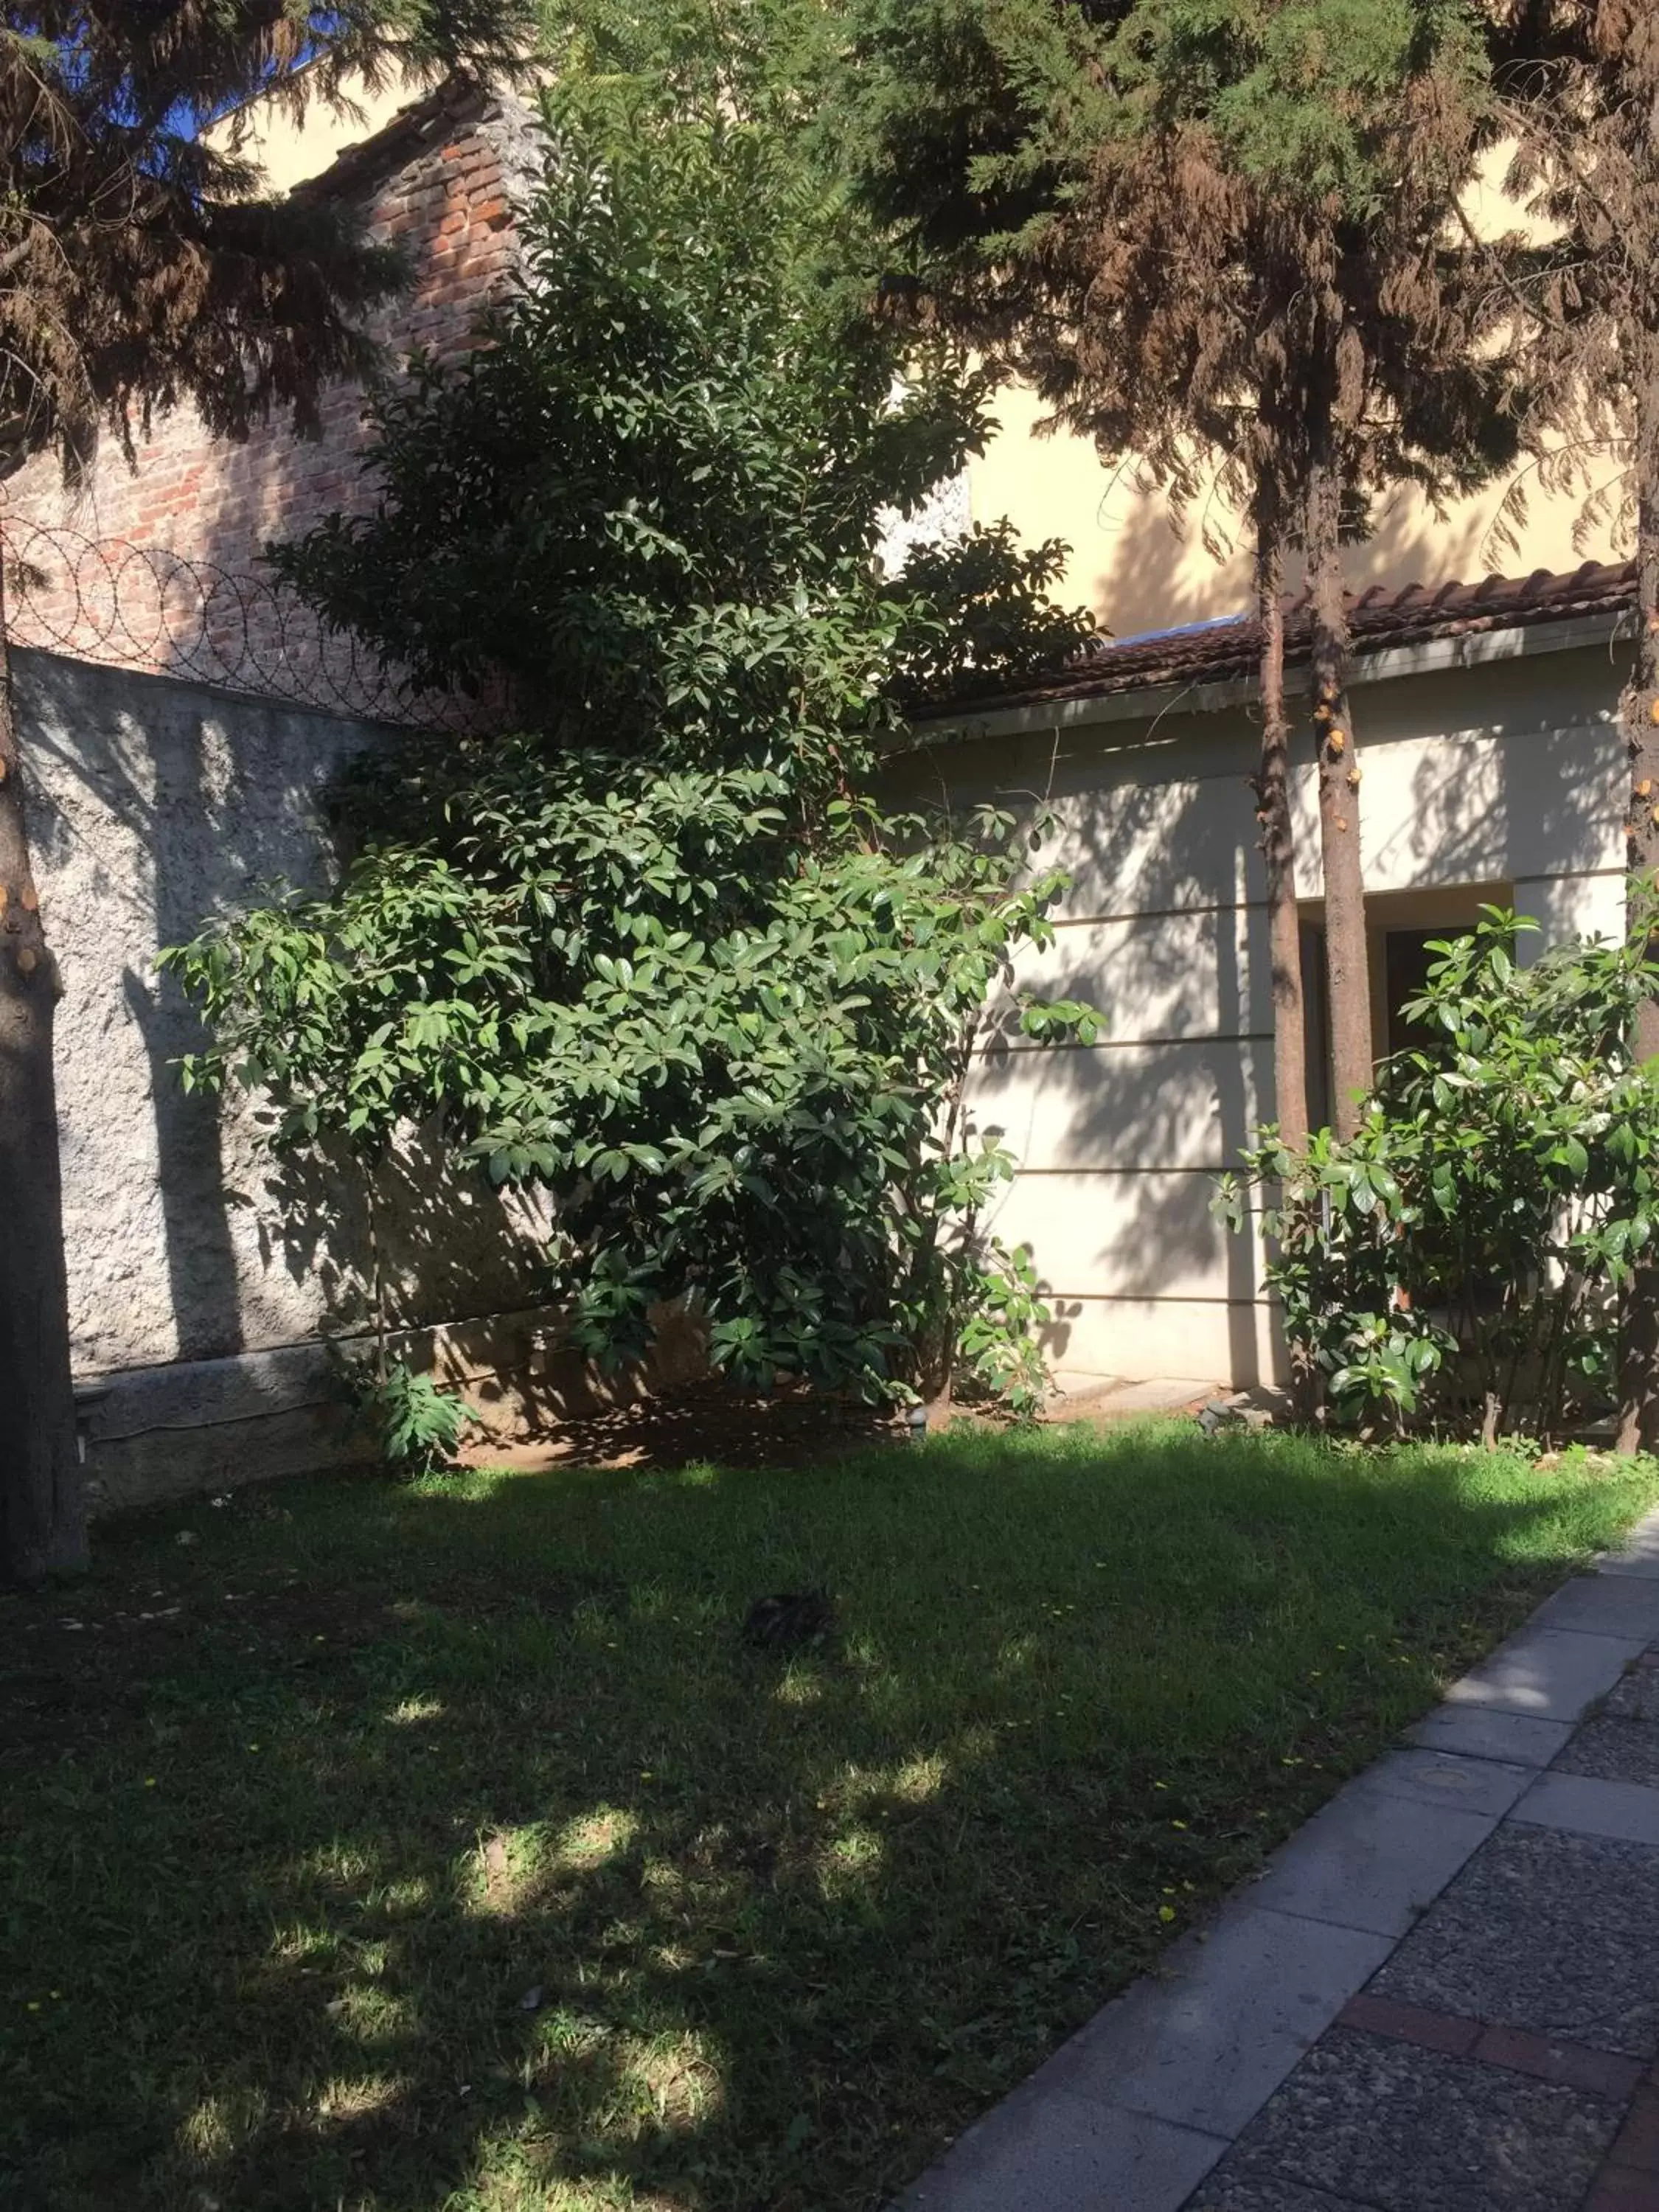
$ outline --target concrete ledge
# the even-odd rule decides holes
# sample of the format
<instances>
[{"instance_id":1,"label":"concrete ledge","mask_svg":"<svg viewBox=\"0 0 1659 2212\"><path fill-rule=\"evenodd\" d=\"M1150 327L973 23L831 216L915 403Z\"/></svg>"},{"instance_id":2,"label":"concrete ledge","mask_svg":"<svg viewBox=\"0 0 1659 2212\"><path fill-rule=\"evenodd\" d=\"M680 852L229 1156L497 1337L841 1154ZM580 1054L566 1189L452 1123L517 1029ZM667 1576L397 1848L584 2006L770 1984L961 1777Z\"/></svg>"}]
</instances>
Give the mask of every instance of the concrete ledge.
<instances>
[{"instance_id":1,"label":"concrete ledge","mask_svg":"<svg viewBox=\"0 0 1659 2212\"><path fill-rule=\"evenodd\" d=\"M1573 1722L1540 1717L1472 1704L1443 1705L1407 1732L1407 1741L1413 1746L1535 1770L1546 1768L1566 1744L1573 1734Z\"/></svg>"},{"instance_id":2,"label":"concrete ledge","mask_svg":"<svg viewBox=\"0 0 1659 2212\"><path fill-rule=\"evenodd\" d=\"M124 1443L158 1431L179 1431L237 1423L339 1403L322 1344L310 1343L217 1358L108 1373L94 1378L101 1395L83 1417L82 1427L90 1445Z\"/></svg>"},{"instance_id":3,"label":"concrete ledge","mask_svg":"<svg viewBox=\"0 0 1659 2212\"><path fill-rule=\"evenodd\" d=\"M1445 1807L1497 1818L1508 1812L1534 1780L1534 1770L1525 1764L1456 1755L1442 1747L1419 1747L1387 1754L1350 1786L1358 1790L1370 1790L1437 1808Z\"/></svg>"},{"instance_id":4,"label":"concrete ledge","mask_svg":"<svg viewBox=\"0 0 1659 2212\"><path fill-rule=\"evenodd\" d=\"M154 1429L88 1448L86 1494L88 1515L94 1519L252 1484L316 1473L342 1473L366 1469L376 1463L374 1454L338 1399L321 1404L274 1407L265 1413L174 1429Z\"/></svg>"},{"instance_id":5,"label":"concrete ledge","mask_svg":"<svg viewBox=\"0 0 1659 2212\"><path fill-rule=\"evenodd\" d=\"M1228 2148L1227 2140L1122 2110L1101 2110L1065 2094L1033 2096L1020 2090L980 2122L900 2201L905 2211L998 2212L1176 2212Z\"/></svg>"},{"instance_id":6,"label":"concrete ledge","mask_svg":"<svg viewBox=\"0 0 1659 2212\"><path fill-rule=\"evenodd\" d=\"M316 1341L222 1358L82 1377L81 1418L89 1510L94 1516L152 1505L203 1492L308 1473L343 1471L373 1465L374 1452L351 1419L331 1347ZM565 1343L560 1310L541 1307L397 1333L387 1338L388 1356L435 1376L464 1395L475 1420L495 1443L517 1439L638 1398L658 1386L706 1371L702 1342L682 1316L659 1314L658 1348L649 1365L608 1380ZM372 1336L335 1340L335 1353L365 1361L373 1354Z\"/></svg>"},{"instance_id":7,"label":"concrete ledge","mask_svg":"<svg viewBox=\"0 0 1659 2212\"><path fill-rule=\"evenodd\" d=\"M1595 1564L1595 1571L1601 1575L1659 1578L1659 1516L1650 1516L1639 1523L1625 1546L1602 1555Z\"/></svg>"},{"instance_id":8,"label":"concrete ledge","mask_svg":"<svg viewBox=\"0 0 1659 2212\"><path fill-rule=\"evenodd\" d=\"M1591 1574L1571 1582L1533 1613L1532 1622L1540 1626L1607 1637L1638 1638L1646 1642L1659 1635L1659 1579L1629 1575Z\"/></svg>"},{"instance_id":9,"label":"concrete ledge","mask_svg":"<svg viewBox=\"0 0 1659 2212\"><path fill-rule=\"evenodd\" d=\"M1274 1855L1252 1899L1257 1905L1346 1929L1394 1937L1402 1936L1495 1829L1499 1816L1429 1803L1369 1786L1364 1778L1343 1790Z\"/></svg>"}]
</instances>

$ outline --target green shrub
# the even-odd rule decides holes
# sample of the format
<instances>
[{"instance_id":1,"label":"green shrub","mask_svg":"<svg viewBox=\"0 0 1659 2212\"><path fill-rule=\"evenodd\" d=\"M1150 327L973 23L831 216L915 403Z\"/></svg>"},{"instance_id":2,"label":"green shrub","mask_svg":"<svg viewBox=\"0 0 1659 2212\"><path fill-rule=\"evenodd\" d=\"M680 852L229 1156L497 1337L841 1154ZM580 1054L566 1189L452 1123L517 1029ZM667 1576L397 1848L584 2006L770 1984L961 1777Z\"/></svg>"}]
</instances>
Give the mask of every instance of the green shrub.
<instances>
[{"instance_id":1,"label":"green shrub","mask_svg":"<svg viewBox=\"0 0 1659 2212\"><path fill-rule=\"evenodd\" d=\"M1078 642L1091 625L1048 605L1056 556L984 531L889 576L883 532L986 435L983 376L943 343L848 319L820 280L824 212L789 149L765 130L586 107L567 86L541 191L524 225L531 278L482 349L453 368L428 364L380 410L375 511L327 523L283 561L325 615L423 677L462 684L508 673L532 726L507 738L408 743L362 768L339 799L356 860L329 896L288 899L228 920L172 957L214 1033L186 1079L261 1091L277 1146L373 1161L411 1124L438 1133L454 1164L551 1199L549 1293L567 1304L574 1343L606 1364L647 1351L653 1308L679 1302L703 1319L716 1364L751 1386L792 1376L878 1401L935 1395L957 1375L1029 1412L1041 1394L1042 1309L1029 1261L988 1233L987 1200L1013 1164L963 1113L963 1091L988 1011L1037 1043L1096 1034L1089 1008L1035 1001L1011 987L1016 951L1046 939L1064 884L1006 816L888 815L872 796L905 700L1011 678Z\"/></svg>"},{"instance_id":2,"label":"green shrub","mask_svg":"<svg viewBox=\"0 0 1659 2212\"><path fill-rule=\"evenodd\" d=\"M1384 1063L1360 1132L1346 1144L1322 1131L1298 1158L1268 1128L1218 1202L1237 1227L1254 1195L1272 1251L1268 1273L1296 1358L1340 1417L1399 1421L1414 1416L1480 1427L1489 1438L1521 1425L1547 1437L1609 1404L1614 1383L1620 1295L1638 1256L1652 1248L1659 1208L1659 1088L1651 1072L1632 1066L1629 1042L1635 1005L1659 975L1640 945L1581 941L1518 964L1517 938L1537 925L1491 907L1472 934L1438 943L1424 994L1403 1011L1427 1039Z\"/></svg>"},{"instance_id":3,"label":"green shrub","mask_svg":"<svg viewBox=\"0 0 1659 2212\"><path fill-rule=\"evenodd\" d=\"M453 1464L469 1416L459 1398L441 1389L430 1375L415 1370L401 1361L393 1361L381 1373L370 1367L348 1371L348 1385L357 1416L374 1440L386 1466L394 1473L410 1477L434 1474Z\"/></svg>"}]
</instances>

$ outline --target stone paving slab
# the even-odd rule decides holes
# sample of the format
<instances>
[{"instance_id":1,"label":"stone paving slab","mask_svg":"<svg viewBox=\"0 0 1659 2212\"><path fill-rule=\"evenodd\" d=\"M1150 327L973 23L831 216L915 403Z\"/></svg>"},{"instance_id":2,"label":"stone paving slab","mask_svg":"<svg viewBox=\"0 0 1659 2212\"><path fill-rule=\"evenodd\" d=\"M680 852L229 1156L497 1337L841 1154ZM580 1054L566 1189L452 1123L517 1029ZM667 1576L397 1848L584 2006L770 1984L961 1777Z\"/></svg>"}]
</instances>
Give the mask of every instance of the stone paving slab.
<instances>
[{"instance_id":1,"label":"stone paving slab","mask_svg":"<svg viewBox=\"0 0 1659 2212\"><path fill-rule=\"evenodd\" d=\"M1632 1783L1549 1771L1537 1777L1514 1810L1515 1821L1659 1847L1659 1792Z\"/></svg>"},{"instance_id":2,"label":"stone paving slab","mask_svg":"<svg viewBox=\"0 0 1659 2212\"><path fill-rule=\"evenodd\" d=\"M1659 2203L1659 2196L1651 2176L1612 2166L1604 2168L1591 2194L1582 2208L1582 2212L1655 2212Z\"/></svg>"},{"instance_id":3,"label":"stone paving slab","mask_svg":"<svg viewBox=\"0 0 1659 2212\"><path fill-rule=\"evenodd\" d=\"M1029 2084L969 2131L901 2202L904 2212L1176 2212L1224 2151L1228 2142L1147 2116L1095 2106L1059 2092L1031 2095Z\"/></svg>"},{"instance_id":4,"label":"stone paving slab","mask_svg":"<svg viewBox=\"0 0 1659 2212\"><path fill-rule=\"evenodd\" d=\"M1567 1744L1573 1733L1572 1723L1494 1709L1480 1704L1443 1705L1407 1732L1407 1739L1412 1745L1538 1769L1548 1765Z\"/></svg>"},{"instance_id":5,"label":"stone paving slab","mask_svg":"<svg viewBox=\"0 0 1659 2212\"><path fill-rule=\"evenodd\" d=\"M1607 1694L1619 1680L1627 1662L1638 1657L1646 1646L1643 1637L1620 1638L1528 1625L1498 1649L1488 1660L1454 1685L1446 1696L1448 1705L1481 1706L1576 1723L1590 1704Z\"/></svg>"},{"instance_id":6,"label":"stone paving slab","mask_svg":"<svg viewBox=\"0 0 1659 2212\"><path fill-rule=\"evenodd\" d=\"M1267 2185L1280 2180L1356 2200L1381 2212L1572 2212L1582 2203L1620 2128L1620 2110L1604 2099L1346 2029L1337 2029L1320 2045L1247 2130L1195 2202L1195 2212L1235 2179Z\"/></svg>"},{"instance_id":7,"label":"stone paving slab","mask_svg":"<svg viewBox=\"0 0 1659 2212\"><path fill-rule=\"evenodd\" d=\"M1053 1383L1062 1397L1061 1417L1074 1412L1092 1418L1123 1418L1179 1413L1214 1395L1221 1386L1212 1381L1188 1377L1162 1377L1131 1382L1062 1370L1053 1375Z\"/></svg>"},{"instance_id":8,"label":"stone paving slab","mask_svg":"<svg viewBox=\"0 0 1659 2212\"><path fill-rule=\"evenodd\" d=\"M1069 2093L1230 2137L1243 2126L1387 1956L1390 1939L1256 1909L1253 1903L1229 1910L1202 1942L1190 1938L1175 1948L1162 1972L1100 2014L1034 2078Z\"/></svg>"},{"instance_id":9,"label":"stone paving slab","mask_svg":"<svg viewBox=\"0 0 1659 2212\"><path fill-rule=\"evenodd\" d=\"M1608 1636L1637 1638L1646 1643L1659 1634L1659 1581L1650 1577L1607 1574L1580 1577L1569 1583L1534 1611L1528 1626Z\"/></svg>"},{"instance_id":10,"label":"stone paving slab","mask_svg":"<svg viewBox=\"0 0 1659 2212\"><path fill-rule=\"evenodd\" d=\"M1275 1853L1252 1896L1255 1905L1349 1929L1397 1937L1403 1935L1496 1827L1496 1817L1396 1796L1367 1787L1363 1780L1347 1786Z\"/></svg>"},{"instance_id":11,"label":"stone paving slab","mask_svg":"<svg viewBox=\"0 0 1659 2212\"><path fill-rule=\"evenodd\" d=\"M1659 2057L1659 1852L1642 1845L1506 1823L1370 1983L1369 1995L1529 2031L1636 2058Z\"/></svg>"},{"instance_id":12,"label":"stone paving slab","mask_svg":"<svg viewBox=\"0 0 1659 2212\"><path fill-rule=\"evenodd\" d=\"M1596 1571L1613 1575L1659 1577L1659 1520L1649 1517L1633 1529L1626 1544L1601 1556L1595 1563Z\"/></svg>"},{"instance_id":13,"label":"stone paving slab","mask_svg":"<svg viewBox=\"0 0 1659 2212\"><path fill-rule=\"evenodd\" d=\"M1507 1812L1536 1780L1535 1770L1523 1764L1511 1764L1485 1758L1470 1759L1427 1747L1386 1753L1351 1785L1356 1791L1375 1791L1433 1807L1450 1806L1457 1809L1496 1818Z\"/></svg>"},{"instance_id":14,"label":"stone paving slab","mask_svg":"<svg viewBox=\"0 0 1659 2212\"><path fill-rule=\"evenodd\" d=\"M1618 1717L1609 1713L1589 1720L1577 1729L1553 1764L1553 1772L1595 1777L1659 1789L1659 1729L1649 1723Z\"/></svg>"},{"instance_id":15,"label":"stone paving slab","mask_svg":"<svg viewBox=\"0 0 1659 2212\"><path fill-rule=\"evenodd\" d=\"M1656 2196L1659 2197L1659 2088L1650 2086L1638 2090L1631 2103L1611 2154L1613 2166L1644 2175Z\"/></svg>"}]
</instances>

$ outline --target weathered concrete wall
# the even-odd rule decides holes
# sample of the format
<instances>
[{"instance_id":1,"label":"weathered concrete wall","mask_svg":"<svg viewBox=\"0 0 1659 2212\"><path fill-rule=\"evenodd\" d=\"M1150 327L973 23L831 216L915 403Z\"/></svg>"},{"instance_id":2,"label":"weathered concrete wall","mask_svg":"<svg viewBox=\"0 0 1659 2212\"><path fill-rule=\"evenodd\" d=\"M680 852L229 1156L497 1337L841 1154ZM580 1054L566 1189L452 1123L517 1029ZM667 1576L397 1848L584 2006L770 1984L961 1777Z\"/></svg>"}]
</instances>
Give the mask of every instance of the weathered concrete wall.
<instances>
[{"instance_id":1,"label":"weathered concrete wall","mask_svg":"<svg viewBox=\"0 0 1659 2212\"><path fill-rule=\"evenodd\" d=\"M198 1024L175 984L157 977L156 954L276 878L315 885L327 864L319 797L345 757L387 735L368 726L149 676L20 651L15 680L45 919L64 974L58 1030L58 1079L74 1350L78 1370L93 1373L256 1352L363 1324L368 1316L365 1193L357 1179L281 1170L260 1149L250 1115L183 1094L172 1063L201 1042ZM535 1223L472 1183L458 1188L413 1158L381 1181L379 1211L391 1309L407 1327L533 1306L542 1295Z\"/></svg>"}]
</instances>

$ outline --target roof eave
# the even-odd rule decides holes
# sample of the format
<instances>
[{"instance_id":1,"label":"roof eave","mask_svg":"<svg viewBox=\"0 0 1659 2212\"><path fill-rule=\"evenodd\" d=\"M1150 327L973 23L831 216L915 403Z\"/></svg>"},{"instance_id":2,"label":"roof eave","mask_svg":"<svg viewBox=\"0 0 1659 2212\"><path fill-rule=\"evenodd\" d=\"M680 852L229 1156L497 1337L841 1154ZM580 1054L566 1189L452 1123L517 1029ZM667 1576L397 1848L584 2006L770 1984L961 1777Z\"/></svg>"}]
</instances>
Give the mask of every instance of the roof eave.
<instances>
[{"instance_id":1,"label":"roof eave","mask_svg":"<svg viewBox=\"0 0 1659 2212\"><path fill-rule=\"evenodd\" d=\"M1257 678L1249 675L1093 693L1082 693L948 709L914 722L909 743L915 746L958 743L1103 724L1160 721L1173 711L1188 714L1219 712L1249 705L1260 696ZM1452 635L1355 653L1347 676L1352 688L1549 653L1607 646L1636 635L1635 611L1626 606L1565 619ZM1303 696L1310 688L1306 660L1286 666L1286 696Z\"/></svg>"}]
</instances>

